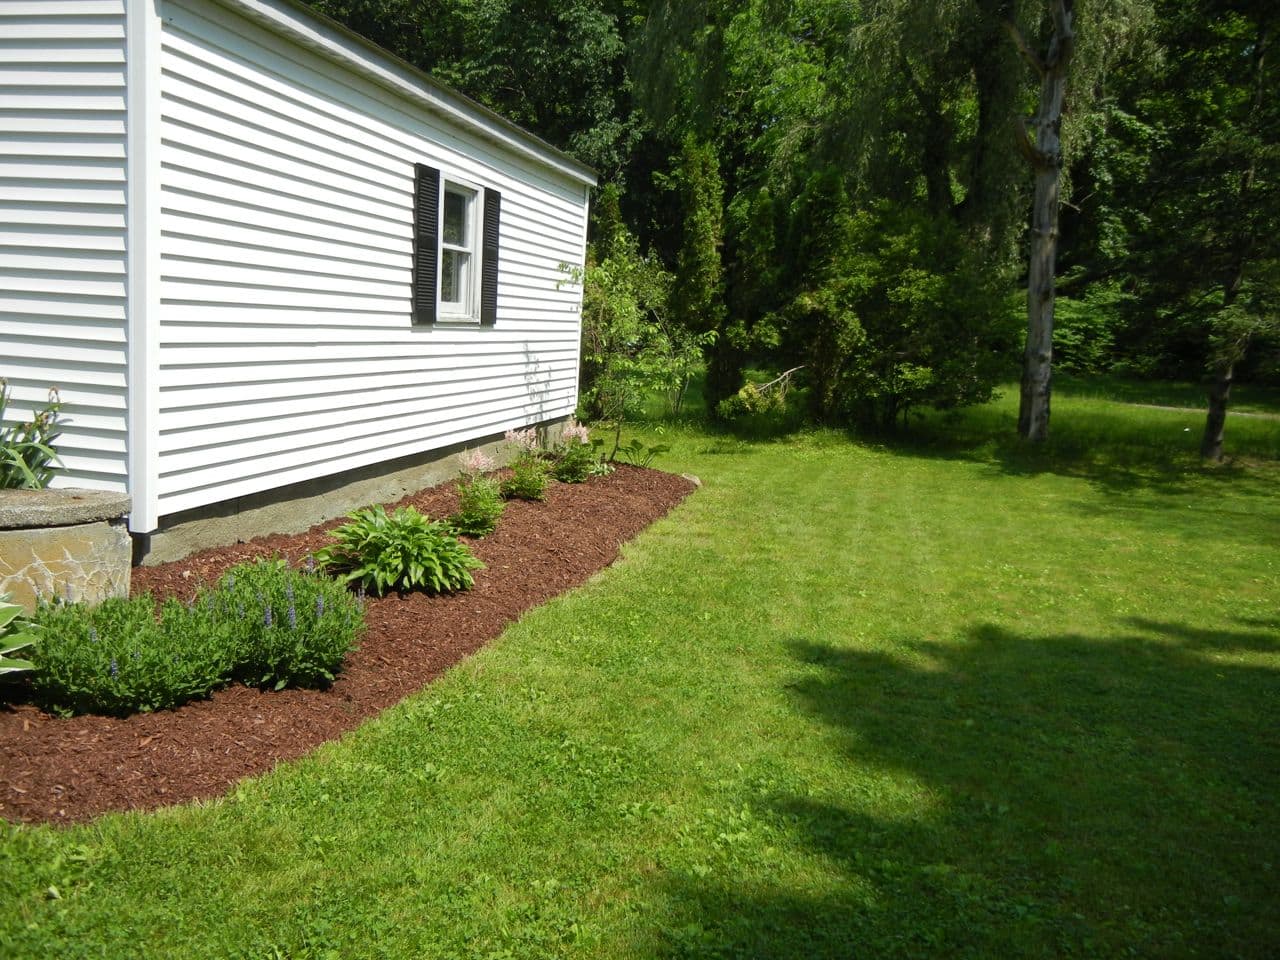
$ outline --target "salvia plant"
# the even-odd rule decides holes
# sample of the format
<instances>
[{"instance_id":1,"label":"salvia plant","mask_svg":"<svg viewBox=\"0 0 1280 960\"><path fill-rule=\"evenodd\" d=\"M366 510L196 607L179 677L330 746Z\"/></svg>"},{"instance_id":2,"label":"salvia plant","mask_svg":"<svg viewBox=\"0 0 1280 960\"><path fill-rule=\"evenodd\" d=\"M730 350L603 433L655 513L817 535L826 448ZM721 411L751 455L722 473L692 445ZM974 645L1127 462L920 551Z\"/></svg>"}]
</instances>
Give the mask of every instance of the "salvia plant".
<instances>
[{"instance_id":1,"label":"salvia plant","mask_svg":"<svg viewBox=\"0 0 1280 960\"><path fill-rule=\"evenodd\" d=\"M380 504L349 514L350 521L331 532L336 541L315 554L317 563L348 582L357 582L365 589L380 595L391 589L422 589L429 593L444 593L467 589L475 585L471 571L484 566L450 531L446 524L432 520L411 507L400 507L390 514Z\"/></svg>"},{"instance_id":2,"label":"salvia plant","mask_svg":"<svg viewBox=\"0 0 1280 960\"><path fill-rule=\"evenodd\" d=\"M122 715L174 707L235 681L277 689L287 686L323 686L332 681L363 627L361 604L341 585L321 575L288 568L281 560L238 565L213 587L202 589L188 604L169 597L158 610L151 596L109 599L94 607L60 600L42 604L34 617L41 638L30 657L35 667L30 683L38 701L52 711L65 714L89 712Z\"/></svg>"},{"instance_id":3,"label":"salvia plant","mask_svg":"<svg viewBox=\"0 0 1280 960\"><path fill-rule=\"evenodd\" d=\"M5 424L5 413L11 395L7 381L0 377L0 489L8 488L41 489L47 486L60 464L53 445L58 437L57 425L62 404L56 388L50 388L47 406L35 412L30 421Z\"/></svg>"}]
</instances>

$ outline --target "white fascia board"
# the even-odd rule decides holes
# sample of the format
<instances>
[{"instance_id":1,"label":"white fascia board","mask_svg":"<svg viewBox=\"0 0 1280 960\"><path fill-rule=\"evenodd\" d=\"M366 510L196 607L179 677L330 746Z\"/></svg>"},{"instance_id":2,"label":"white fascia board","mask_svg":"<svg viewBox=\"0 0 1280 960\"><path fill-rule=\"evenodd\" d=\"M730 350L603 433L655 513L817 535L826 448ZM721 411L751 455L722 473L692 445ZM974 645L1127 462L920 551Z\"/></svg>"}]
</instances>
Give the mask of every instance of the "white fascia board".
<instances>
[{"instance_id":1,"label":"white fascia board","mask_svg":"<svg viewBox=\"0 0 1280 960\"><path fill-rule=\"evenodd\" d=\"M160 0L126 0L127 127L126 132L126 266L128 365L127 429L128 489L131 500L129 528L134 533L148 533L157 529L159 517L158 472L160 273L160 58L161 36Z\"/></svg>"},{"instance_id":2,"label":"white fascia board","mask_svg":"<svg viewBox=\"0 0 1280 960\"><path fill-rule=\"evenodd\" d=\"M593 187L598 183L598 176L592 168L580 162L491 110L473 101L337 22L291 0L212 0L336 62L357 74L499 145L577 182Z\"/></svg>"}]
</instances>

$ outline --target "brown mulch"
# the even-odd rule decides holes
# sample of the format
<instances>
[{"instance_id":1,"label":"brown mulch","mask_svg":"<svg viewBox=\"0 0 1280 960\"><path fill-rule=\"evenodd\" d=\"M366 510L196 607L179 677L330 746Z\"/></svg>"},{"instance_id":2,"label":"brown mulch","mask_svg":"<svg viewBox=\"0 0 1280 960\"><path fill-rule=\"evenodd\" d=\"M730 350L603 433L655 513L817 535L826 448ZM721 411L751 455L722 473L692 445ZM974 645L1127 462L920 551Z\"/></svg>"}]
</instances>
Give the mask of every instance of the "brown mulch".
<instances>
[{"instance_id":1,"label":"brown mulch","mask_svg":"<svg viewBox=\"0 0 1280 960\"><path fill-rule=\"evenodd\" d=\"M474 590L450 596L430 597L418 592L369 600L366 610L366 632L330 689L267 692L236 685L177 709L121 719L97 716L55 718L28 704L0 707L0 818L28 822L82 822L107 811L154 808L222 794L238 779L266 772L279 761L297 758L412 693L493 638L528 609L579 584L617 558L620 545L671 510L694 488L684 477L623 465L609 476L574 485L550 483L545 503L510 502L496 532L471 545L487 568L477 572ZM134 569L132 591L185 597L238 562L276 553L296 564L324 544L337 519L297 535L273 535L196 554L181 561ZM452 484L421 491L403 501L434 517L447 515L457 507Z\"/></svg>"}]
</instances>

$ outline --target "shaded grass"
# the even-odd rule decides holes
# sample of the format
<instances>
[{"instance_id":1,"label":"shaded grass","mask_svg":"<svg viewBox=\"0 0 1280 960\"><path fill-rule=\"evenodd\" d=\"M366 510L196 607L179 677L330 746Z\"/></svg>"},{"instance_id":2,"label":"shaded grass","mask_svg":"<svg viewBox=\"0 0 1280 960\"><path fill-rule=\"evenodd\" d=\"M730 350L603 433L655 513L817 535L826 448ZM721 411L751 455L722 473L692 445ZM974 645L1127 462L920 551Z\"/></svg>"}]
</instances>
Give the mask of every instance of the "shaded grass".
<instances>
[{"instance_id":1,"label":"shaded grass","mask_svg":"<svg viewBox=\"0 0 1280 960\"><path fill-rule=\"evenodd\" d=\"M1273 462L1204 471L1134 409L1060 394L1052 448L1022 453L988 431L1008 428L1009 402L924 424L909 439L867 446L835 431L802 431L759 443L670 422L644 432L674 447L658 466L700 474L704 489L626 549L624 562L522 620L492 647L350 736L214 802L156 814L112 816L78 829L11 828L0 846L0 955L18 957L148 956L451 957L1246 956L1271 957L1279 940L1280 704L1280 487Z\"/></svg>"}]
</instances>

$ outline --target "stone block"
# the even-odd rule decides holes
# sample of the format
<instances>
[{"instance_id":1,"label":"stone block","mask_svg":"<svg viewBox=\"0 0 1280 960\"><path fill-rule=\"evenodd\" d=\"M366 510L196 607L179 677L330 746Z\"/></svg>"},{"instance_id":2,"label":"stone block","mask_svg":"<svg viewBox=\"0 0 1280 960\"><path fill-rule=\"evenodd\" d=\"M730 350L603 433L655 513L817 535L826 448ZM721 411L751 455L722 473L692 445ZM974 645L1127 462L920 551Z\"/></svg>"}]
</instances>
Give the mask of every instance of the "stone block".
<instances>
[{"instance_id":1,"label":"stone block","mask_svg":"<svg viewBox=\"0 0 1280 960\"><path fill-rule=\"evenodd\" d=\"M125 523L118 519L60 526L19 529L0 529L0 593L8 593L13 601L22 605L29 611L34 611L37 596L69 598L96 604L109 597L127 595L130 581L132 542Z\"/></svg>"}]
</instances>

